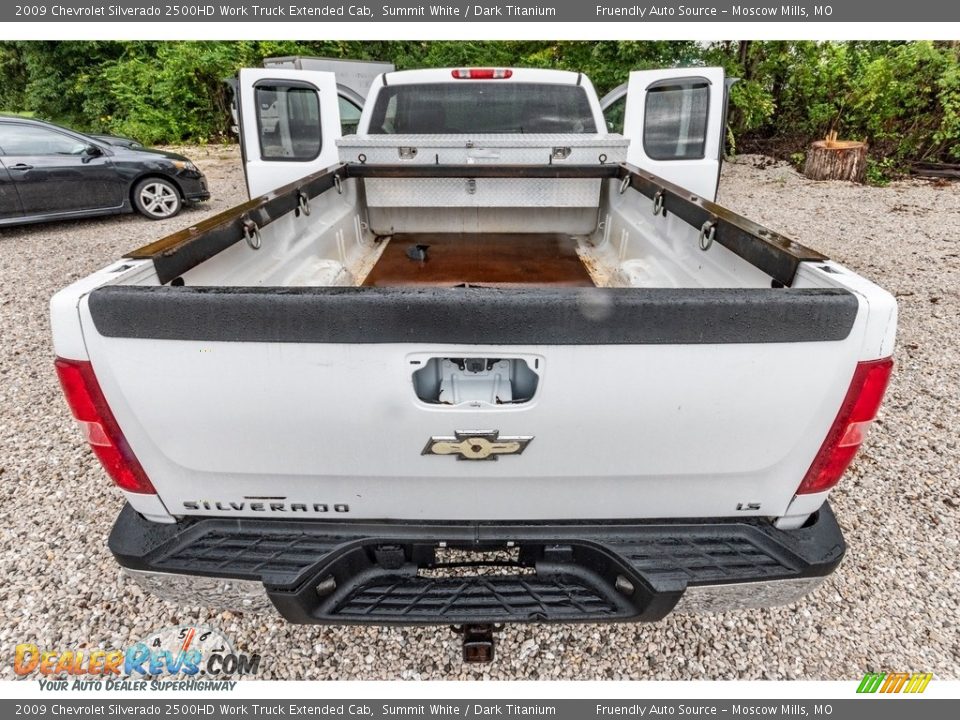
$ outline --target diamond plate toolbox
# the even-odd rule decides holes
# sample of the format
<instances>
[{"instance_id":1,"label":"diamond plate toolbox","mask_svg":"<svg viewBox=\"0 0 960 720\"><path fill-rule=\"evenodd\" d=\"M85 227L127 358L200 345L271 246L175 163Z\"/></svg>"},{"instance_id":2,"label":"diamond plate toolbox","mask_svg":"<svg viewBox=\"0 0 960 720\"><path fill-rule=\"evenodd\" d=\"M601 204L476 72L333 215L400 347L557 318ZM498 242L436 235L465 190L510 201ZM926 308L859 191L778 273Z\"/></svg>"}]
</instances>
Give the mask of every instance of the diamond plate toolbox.
<instances>
[{"instance_id":1,"label":"diamond plate toolbox","mask_svg":"<svg viewBox=\"0 0 960 720\"><path fill-rule=\"evenodd\" d=\"M625 160L628 140L620 135L574 134L535 134L519 136L514 135L380 135L348 136L337 141L341 162L371 165L413 166L440 165L586 165L619 164ZM468 171L460 178L366 178L364 182L368 207L595 207L599 202L601 181L597 179L471 178Z\"/></svg>"},{"instance_id":2,"label":"diamond plate toolbox","mask_svg":"<svg viewBox=\"0 0 960 720\"><path fill-rule=\"evenodd\" d=\"M544 165L553 163L570 165L617 164L625 161L629 140L618 134L496 134L469 136L465 135L411 135L383 134L379 135L350 135L337 140L340 161L348 163L420 165L440 164L455 165L480 163L503 165ZM563 159L556 157L555 150L570 150Z\"/></svg>"}]
</instances>

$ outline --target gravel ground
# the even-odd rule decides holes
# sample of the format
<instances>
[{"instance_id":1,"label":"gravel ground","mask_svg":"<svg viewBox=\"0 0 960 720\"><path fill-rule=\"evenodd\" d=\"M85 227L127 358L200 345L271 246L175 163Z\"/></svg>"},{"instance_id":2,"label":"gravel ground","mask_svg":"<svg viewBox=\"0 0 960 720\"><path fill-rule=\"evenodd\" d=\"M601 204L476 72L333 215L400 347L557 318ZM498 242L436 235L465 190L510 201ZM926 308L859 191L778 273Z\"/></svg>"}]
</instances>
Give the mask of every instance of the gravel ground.
<instances>
[{"instance_id":1,"label":"gravel ground","mask_svg":"<svg viewBox=\"0 0 960 720\"><path fill-rule=\"evenodd\" d=\"M165 223L130 216L0 230L0 354L0 485L4 517L0 537L0 646L8 659L16 642L33 642L49 648L93 646L123 647L164 626L201 621L223 628L239 648L263 654L262 676L283 679L439 679L444 678L609 679L854 679L868 670L930 671L943 678L960 678L960 552L960 455L957 431L960 417L960 186L914 181L878 188L806 181L788 167L747 156L725 166L722 185L724 203L832 256L896 293L901 310L896 373L883 410L861 455L832 498L851 549L839 571L807 601L785 608L706 616L672 616L657 625L569 626L515 626L501 634L498 661L488 666L462 666L458 641L447 629L319 628L287 625L275 615L216 613L168 604L144 595L121 578L104 542L122 501L83 444L63 402L53 371L47 304L52 292L137 246L237 203L245 196L238 154L234 148L191 148L187 151L207 173L215 200ZM0 677L13 676L11 665L4 662Z\"/></svg>"}]
</instances>

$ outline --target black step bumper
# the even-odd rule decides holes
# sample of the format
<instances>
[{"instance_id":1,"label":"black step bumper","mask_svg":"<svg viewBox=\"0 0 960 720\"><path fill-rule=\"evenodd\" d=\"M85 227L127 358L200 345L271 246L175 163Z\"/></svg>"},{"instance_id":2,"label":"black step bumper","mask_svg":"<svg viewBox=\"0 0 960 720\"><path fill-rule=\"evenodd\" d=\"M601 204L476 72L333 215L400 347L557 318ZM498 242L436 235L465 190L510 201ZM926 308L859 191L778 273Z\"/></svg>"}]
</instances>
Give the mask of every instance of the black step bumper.
<instances>
[{"instance_id":1,"label":"black step bumper","mask_svg":"<svg viewBox=\"0 0 960 720\"><path fill-rule=\"evenodd\" d=\"M345 624L472 624L518 622L656 621L674 609L707 610L780 604L799 598L839 565L846 547L831 509L825 504L805 527L785 532L763 519L580 523L463 523L433 524L398 522L363 523L200 518L167 525L149 522L125 505L111 533L108 545L119 563L136 578L176 579L175 599L185 602L184 588L192 582L218 578L263 592L286 619L296 623ZM460 564L452 550L466 551L467 565ZM202 599L217 605L218 594L207 592ZM150 588L156 593L163 583L154 582Z\"/></svg>"}]
</instances>

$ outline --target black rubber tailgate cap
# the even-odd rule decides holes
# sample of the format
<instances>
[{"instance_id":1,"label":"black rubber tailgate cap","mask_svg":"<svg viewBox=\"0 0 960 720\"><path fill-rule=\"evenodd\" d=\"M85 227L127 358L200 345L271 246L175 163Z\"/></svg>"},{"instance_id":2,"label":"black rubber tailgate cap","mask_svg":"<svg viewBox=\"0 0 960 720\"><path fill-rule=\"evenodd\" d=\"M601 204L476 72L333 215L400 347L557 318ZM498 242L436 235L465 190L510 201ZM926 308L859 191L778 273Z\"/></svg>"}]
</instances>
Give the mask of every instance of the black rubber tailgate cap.
<instances>
[{"instance_id":1,"label":"black rubber tailgate cap","mask_svg":"<svg viewBox=\"0 0 960 720\"><path fill-rule=\"evenodd\" d=\"M843 289L658 289L640 288L528 289L458 288L370 288L336 287L312 288L109 286L92 291L88 305L98 333L110 337L183 340L306 343L442 343L524 345L711 344L837 341L847 337L857 316L858 299Z\"/></svg>"}]
</instances>

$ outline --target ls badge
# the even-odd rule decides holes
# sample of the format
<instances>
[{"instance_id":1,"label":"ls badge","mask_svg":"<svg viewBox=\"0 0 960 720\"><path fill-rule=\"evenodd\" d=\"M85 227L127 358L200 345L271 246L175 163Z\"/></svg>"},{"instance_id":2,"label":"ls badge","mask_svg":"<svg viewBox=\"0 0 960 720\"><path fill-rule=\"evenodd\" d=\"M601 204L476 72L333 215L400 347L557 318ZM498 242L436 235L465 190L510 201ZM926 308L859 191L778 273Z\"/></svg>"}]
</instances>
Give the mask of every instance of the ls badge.
<instances>
[{"instance_id":1,"label":"ls badge","mask_svg":"<svg viewBox=\"0 0 960 720\"><path fill-rule=\"evenodd\" d=\"M532 440L534 436L510 436L500 437L498 429L490 431L456 431L454 437L435 436L430 439L422 452L423 455L457 455L457 460L473 460L496 461L500 455L520 455Z\"/></svg>"}]
</instances>

